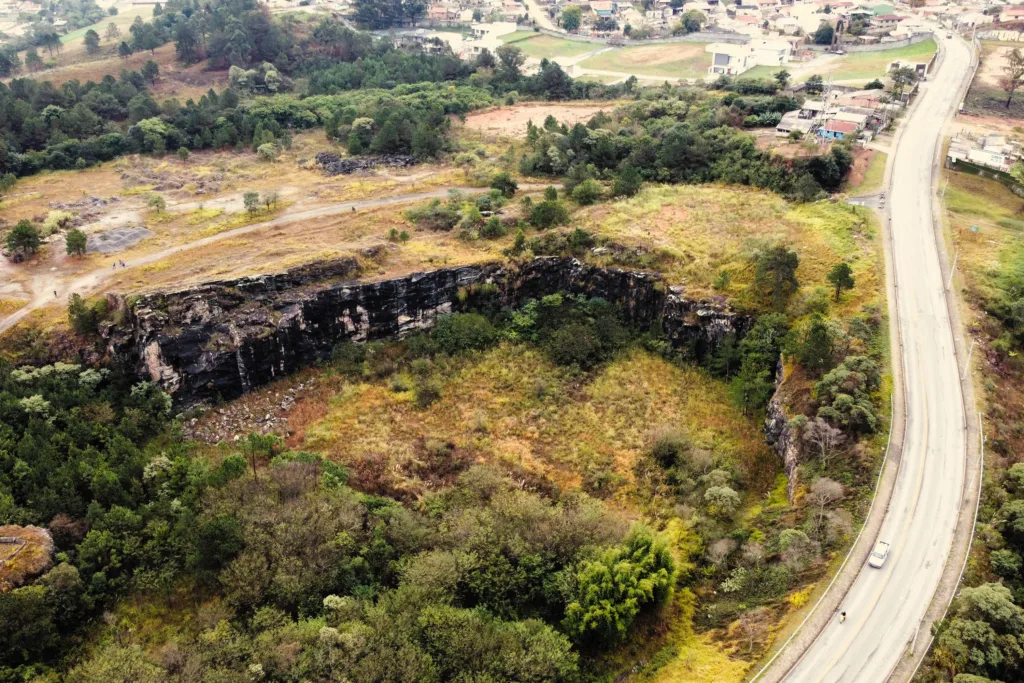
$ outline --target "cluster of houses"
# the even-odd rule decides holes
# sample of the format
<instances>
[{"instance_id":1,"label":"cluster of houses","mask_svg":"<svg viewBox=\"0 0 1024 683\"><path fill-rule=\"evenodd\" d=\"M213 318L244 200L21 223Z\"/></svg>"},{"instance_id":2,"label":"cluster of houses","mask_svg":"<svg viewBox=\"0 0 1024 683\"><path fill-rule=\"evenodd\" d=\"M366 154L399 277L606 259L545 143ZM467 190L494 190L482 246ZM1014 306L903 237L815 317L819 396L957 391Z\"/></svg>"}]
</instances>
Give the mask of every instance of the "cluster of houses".
<instances>
[{"instance_id":1,"label":"cluster of houses","mask_svg":"<svg viewBox=\"0 0 1024 683\"><path fill-rule=\"evenodd\" d=\"M797 132L801 137L815 137L827 140L862 139L867 140L883 127L889 105L884 100L886 93L881 90L851 90L843 93L840 87L829 91L816 99L806 99L800 109L786 113L776 128L776 136L785 137Z\"/></svg>"},{"instance_id":2,"label":"cluster of houses","mask_svg":"<svg viewBox=\"0 0 1024 683\"><path fill-rule=\"evenodd\" d=\"M959 162L965 162L999 171L1008 172L1017 161L1021 159L1022 153L1020 142L1008 138L1004 135L996 133L988 133L977 136L964 132L952 138L947 155L947 165L954 167Z\"/></svg>"}]
</instances>

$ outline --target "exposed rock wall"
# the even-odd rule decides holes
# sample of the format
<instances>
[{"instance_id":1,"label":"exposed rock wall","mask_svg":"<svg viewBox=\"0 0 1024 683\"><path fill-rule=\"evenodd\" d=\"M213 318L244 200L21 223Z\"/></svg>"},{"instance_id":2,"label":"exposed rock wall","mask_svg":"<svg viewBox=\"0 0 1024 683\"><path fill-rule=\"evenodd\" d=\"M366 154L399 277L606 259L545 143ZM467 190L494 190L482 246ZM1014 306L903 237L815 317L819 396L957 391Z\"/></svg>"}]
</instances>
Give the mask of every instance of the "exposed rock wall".
<instances>
[{"instance_id":1,"label":"exposed rock wall","mask_svg":"<svg viewBox=\"0 0 1024 683\"><path fill-rule=\"evenodd\" d=\"M765 440L772 447L783 462L788 481L787 492L788 500L792 505L794 492L797 482L797 470L800 460L801 451L798 437L789 421L783 404L782 393L778 390L785 378L784 365L780 357L776 373L776 390L766 409L764 425Z\"/></svg>"},{"instance_id":2,"label":"exposed rock wall","mask_svg":"<svg viewBox=\"0 0 1024 683\"><path fill-rule=\"evenodd\" d=\"M460 294L476 285L490 284L503 305L514 306L527 299L561 291L602 297L621 306L627 321L640 327L660 323L671 342L698 358L710 352L731 332L741 337L750 328L751 319L712 302L687 300L680 288L668 287L657 274L594 267L569 258L538 258L514 268L496 264L448 268L375 282L352 282L359 269L355 259L345 259L277 274L208 283L194 288L142 297L129 307L124 325L106 330L109 350L133 363L140 374L161 384L181 406L218 398L229 399L327 357L337 343L347 340L359 342L398 337L432 326L438 317L458 309Z\"/></svg>"}]
</instances>

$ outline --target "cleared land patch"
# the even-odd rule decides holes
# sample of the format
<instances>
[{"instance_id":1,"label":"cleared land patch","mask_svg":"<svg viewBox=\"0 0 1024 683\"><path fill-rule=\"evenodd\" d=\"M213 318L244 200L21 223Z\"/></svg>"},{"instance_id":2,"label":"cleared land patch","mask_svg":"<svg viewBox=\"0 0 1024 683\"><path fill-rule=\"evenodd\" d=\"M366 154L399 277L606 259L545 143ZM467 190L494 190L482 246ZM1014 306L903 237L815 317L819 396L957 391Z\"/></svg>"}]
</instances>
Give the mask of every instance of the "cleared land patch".
<instances>
[{"instance_id":1,"label":"cleared land patch","mask_svg":"<svg viewBox=\"0 0 1024 683\"><path fill-rule=\"evenodd\" d=\"M525 138L528 121L532 121L535 125L540 126L548 116L553 116L558 122L572 126L576 123L584 123L599 111L612 111L618 103L610 102L602 105L586 105L576 106L565 104L527 104L499 108L473 114L467 116L465 125L469 128L489 135Z\"/></svg>"},{"instance_id":2,"label":"cleared land patch","mask_svg":"<svg viewBox=\"0 0 1024 683\"><path fill-rule=\"evenodd\" d=\"M704 78L711 63L711 55L705 51L706 43L673 43L616 49L593 56L580 63L582 68L612 71L672 79L683 79Z\"/></svg>"}]
</instances>

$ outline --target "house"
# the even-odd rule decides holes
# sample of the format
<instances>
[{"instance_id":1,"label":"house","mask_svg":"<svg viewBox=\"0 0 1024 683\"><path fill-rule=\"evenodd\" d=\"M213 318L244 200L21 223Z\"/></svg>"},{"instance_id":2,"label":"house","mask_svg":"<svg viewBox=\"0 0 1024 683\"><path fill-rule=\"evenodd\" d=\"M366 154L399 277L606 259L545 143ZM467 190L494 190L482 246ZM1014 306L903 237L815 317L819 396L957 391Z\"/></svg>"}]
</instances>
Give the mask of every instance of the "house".
<instances>
[{"instance_id":1,"label":"house","mask_svg":"<svg viewBox=\"0 0 1024 683\"><path fill-rule=\"evenodd\" d=\"M808 119L813 119L822 114L825 110L825 105L823 101L819 100L815 100L807 99L803 104L801 108L798 112L799 118Z\"/></svg>"},{"instance_id":2,"label":"house","mask_svg":"<svg viewBox=\"0 0 1024 683\"><path fill-rule=\"evenodd\" d=\"M613 0L595 0L590 3L590 6L595 15L599 17L613 17L617 10L617 3Z\"/></svg>"},{"instance_id":3,"label":"house","mask_svg":"<svg viewBox=\"0 0 1024 683\"><path fill-rule=\"evenodd\" d=\"M427 18L432 22L445 23L443 22L456 21L458 18L458 9L454 7L444 4L435 4L428 9Z\"/></svg>"},{"instance_id":4,"label":"house","mask_svg":"<svg viewBox=\"0 0 1024 683\"><path fill-rule=\"evenodd\" d=\"M869 21L867 33L876 35L888 33L897 27L899 23L903 18L893 14L878 15Z\"/></svg>"},{"instance_id":5,"label":"house","mask_svg":"<svg viewBox=\"0 0 1024 683\"><path fill-rule=\"evenodd\" d=\"M1024 20L1024 6L1015 6L1011 7L1008 7L1002 10L999 15L999 23L1015 22Z\"/></svg>"},{"instance_id":6,"label":"house","mask_svg":"<svg viewBox=\"0 0 1024 683\"><path fill-rule=\"evenodd\" d=\"M906 67L914 71L918 79L922 79L927 77L930 67L932 62L915 62L904 60L897 60L890 63L887 69L888 74L898 69Z\"/></svg>"},{"instance_id":7,"label":"house","mask_svg":"<svg viewBox=\"0 0 1024 683\"><path fill-rule=\"evenodd\" d=\"M836 139L841 140L853 136L859 128L855 123L845 121L833 120L829 120L823 125L818 134L822 137L828 139Z\"/></svg>"},{"instance_id":8,"label":"house","mask_svg":"<svg viewBox=\"0 0 1024 683\"><path fill-rule=\"evenodd\" d=\"M744 44L718 43L709 44L704 50L712 54L712 63L708 71L709 75L738 75L756 66L782 66L789 63L793 44L783 39L760 38L751 40Z\"/></svg>"},{"instance_id":9,"label":"house","mask_svg":"<svg viewBox=\"0 0 1024 683\"><path fill-rule=\"evenodd\" d=\"M740 45L729 43L712 43L705 47L705 51L712 54L712 63L708 70L709 75L738 75L748 70L754 66L751 52L746 45Z\"/></svg>"},{"instance_id":10,"label":"house","mask_svg":"<svg viewBox=\"0 0 1024 683\"><path fill-rule=\"evenodd\" d=\"M800 117L800 111L792 111L784 114L776 128L776 136L781 137L788 136L791 132L796 131L802 134L806 134L810 131L814 124L814 120Z\"/></svg>"}]
</instances>

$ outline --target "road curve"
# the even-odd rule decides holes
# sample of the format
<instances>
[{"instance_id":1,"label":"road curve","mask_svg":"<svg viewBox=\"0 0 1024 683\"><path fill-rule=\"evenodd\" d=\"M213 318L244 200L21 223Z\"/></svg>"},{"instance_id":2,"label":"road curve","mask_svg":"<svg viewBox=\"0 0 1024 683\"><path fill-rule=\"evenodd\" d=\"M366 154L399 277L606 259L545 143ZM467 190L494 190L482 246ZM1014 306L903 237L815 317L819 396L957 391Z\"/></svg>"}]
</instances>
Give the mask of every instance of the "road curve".
<instances>
[{"instance_id":1,"label":"road curve","mask_svg":"<svg viewBox=\"0 0 1024 683\"><path fill-rule=\"evenodd\" d=\"M932 201L934 153L945 122L959 102L957 93L971 62L968 47L960 40L945 40L945 54L939 68L922 87L921 99L905 126L894 161L889 195L900 331L902 337L906 418L904 449L894 490L878 538L891 543L891 555L881 570L864 565L839 609L849 614L844 624L834 617L784 679L793 683L884 683L899 662L933 599L953 541L965 472L965 417L951 321L948 314L933 224Z\"/></svg>"}]
</instances>

